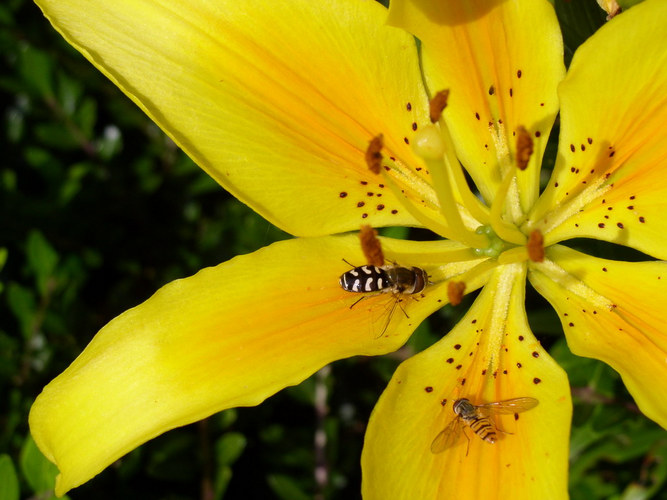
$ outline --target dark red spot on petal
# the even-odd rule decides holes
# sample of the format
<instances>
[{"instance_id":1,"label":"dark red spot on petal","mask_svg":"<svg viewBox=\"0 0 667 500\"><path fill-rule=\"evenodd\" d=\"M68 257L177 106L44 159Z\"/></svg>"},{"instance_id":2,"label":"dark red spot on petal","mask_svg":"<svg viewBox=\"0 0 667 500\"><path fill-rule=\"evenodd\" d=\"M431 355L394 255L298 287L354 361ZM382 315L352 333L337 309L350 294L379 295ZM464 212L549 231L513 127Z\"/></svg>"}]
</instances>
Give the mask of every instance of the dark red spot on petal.
<instances>
[{"instance_id":1,"label":"dark red spot on petal","mask_svg":"<svg viewBox=\"0 0 667 500\"><path fill-rule=\"evenodd\" d=\"M347 197L348 193L346 192L340 192L339 196L341 197L339 198L343 198Z\"/></svg>"},{"instance_id":2,"label":"dark red spot on petal","mask_svg":"<svg viewBox=\"0 0 667 500\"><path fill-rule=\"evenodd\" d=\"M460 344L456 344L455 346L454 344L454 348L457 350L458 350L462 347L461 346Z\"/></svg>"},{"instance_id":3,"label":"dark red spot on petal","mask_svg":"<svg viewBox=\"0 0 667 500\"><path fill-rule=\"evenodd\" d=\"M539 358L539 353L537 351L533 351L532 354L533 357L535 358Z\"/></svg>"},{"instance_id":4,"label":"dark red spot on petal","mask_svg":"<svg viewBox=\"0 0 667 500\"><path fill-rule=\"evenodd\" d=\"M541 379L536 377L533 379L533 383L537 385L537 384L541 383Z\"/></svg>"},{"instance_id":5,"label":"dark red spot on petal","mask_svg":"<svg viewBox=\"0 0 667 500\"><path fill-rule=\"evenodd\" d=\"M427 393L431 393L433 391L433 387L429 386L428 386L424 389Z\"/></svg>"}]
</instances>

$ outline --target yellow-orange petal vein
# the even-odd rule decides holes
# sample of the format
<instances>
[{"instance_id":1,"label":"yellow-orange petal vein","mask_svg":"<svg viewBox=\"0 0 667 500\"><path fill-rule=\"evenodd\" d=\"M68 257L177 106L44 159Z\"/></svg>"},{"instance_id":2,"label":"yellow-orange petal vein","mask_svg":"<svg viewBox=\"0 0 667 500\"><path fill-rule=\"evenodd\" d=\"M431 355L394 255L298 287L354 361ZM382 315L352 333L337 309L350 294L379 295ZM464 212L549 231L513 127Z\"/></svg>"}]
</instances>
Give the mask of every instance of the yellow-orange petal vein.
<instances>
[{"instance_id":1,"label":"yellow-orange petal vein","mask_svg":"<svg viewBox=\"0 0 667 500\"><path fill-rule=\"evenodd\" d=\"M567 497L567 479L568 437L571 404L566 374L541 347L529 329L524 310L525 264L511 264L497 269L468 313L450 333L435 345L401 364L379 401L371 417L362 456L363 490L364 499L508 499L561 499ZM485 442L469 428L460 430L448 447L442 447L439 437L454 419L453 403L463 397L477 405L517 398L532 398L526 412L509 413L493 418L499 430L497 443Z\"/></svg>"},{"instance_id":2,"label":"yellow-orange petal vein","mask_svg":"<svg viewBox=\"0 0 667 500\"><path fill-rule=\"evenodd\" d=\"M664 195L667 190L667 177L664 173L667 156L667 34L663 23L667 16L667 2L647 0L611 20L577 50L565 79L559 88L561 103L561 130L558 156L551 180L531 214L529 226L543 231L546 246L569 238L588 237L630 246L659 259L667 259L667 220L664 216Z\"/></svg>"},{"instance_id":3,"label":"yellow-orange petal vein","mask_svg":"<svg viewBox=\"0 0 667 500\"><path fill-rule=\"evenodd\" d=\"M342 259L363 259L357 235L284 241L168 284L142 304L122 314L104 327L72 365L46 387L31 409L30 429L40 449L61 471L56 488L59 495L91 478L112 462L144 442L172 428L196 421L228 407L255 405L286 386L297 384L328 362L357 354L371 355L391 352L401 346L420 322L441 305L427 287L417 300L404 300L404 313L394 314L389 323L384 320L393 297L387 294L372 297L351 308L359 296L345 291L339 285L339 276L350 268ZM387 239L386 250L393 256L417 254L429 246L437 251L451 247L449 242L418 243ZM416 264L406 257L401 257L405 265Z\"/></svg>"},{"instance_id":4,"label":"yellow-orange petal vein","mask_svg":"<svg viewBox=\"0 0 667 500\"><path fill-rule=\"evenodd\" d=\"M270 221L292 234L313 236L357 229L363 221L374 226L418 224L382 182L366 170L364 155L368 141L380 133L384 134L386 166L407 176L408 192L429 177L408 145L416 127L429 122L427 97L422 85L414 39L401 30L383 25L387 10L376 2L351 0L270 2L259 0L196 0L176 3L165 0L121 0L111 3L98 0L37 0L57 30L127 94L215 180ZM427 183L413 198L429 199Z\"/></svg>"},{"instance_id":5,"label":"yellow-orange petal vein","mask_svg":"<svg viewBox=\"0 0 667 500\"><path fill-rule=\"evenodd\" d=\"M492 1L466 0L444 2L437 0L393 0L390 4L388 23L405 28L421 40L425 77L430 93L449 88L448 104L443 115L452 135L460 159L476 183L485 200L490 203L504 175L515 157L516 130L521 126L525 127L535 139L535 152L531 157L526 170L517 174L521 207L525 213L537 198L540 164L552 124L558 109L556 89L565 72L563 62L563 49L560 31L553 7L547 0Z\"/></svg>"},{"instance_id":6,"label":"yellow-orange petal vein","mask_svg":"<svg viewBox=\"0 0 667 500\"><path fill-rule=\"evenodd\" d=\"M570 348L574 354L603 360L618 372L643 413L667 428L667 403L663 396L667 379L667 335L665 331L667 312L664 301L667 294L667 262L624 262L595 258L559 245L555 245L547 249L545 264L531 263L530 281L558 312ZM548 260L563 272L558 276L550 269Z\"/></svg>"}]
</instances>

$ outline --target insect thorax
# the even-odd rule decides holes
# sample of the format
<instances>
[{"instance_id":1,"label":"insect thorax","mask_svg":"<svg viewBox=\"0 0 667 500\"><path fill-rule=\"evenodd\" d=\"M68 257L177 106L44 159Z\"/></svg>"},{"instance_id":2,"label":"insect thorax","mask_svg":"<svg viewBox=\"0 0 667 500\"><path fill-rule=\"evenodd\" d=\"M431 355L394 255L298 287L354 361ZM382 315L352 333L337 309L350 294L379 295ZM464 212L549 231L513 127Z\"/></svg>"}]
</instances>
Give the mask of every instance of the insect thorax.
<instances>
[{"instance_id":1,"label":"insect thorax","mask_svg":"<svg viewBox=\"0 0 667 500\"><path fill-rule=\"evenodd\" d=\"M409 269L404 267L392 266L384 266L392 287L392 291L397 293L414 294L421 292L425 287L428 281L428 277L426 272L420 268L414 267Z\"/></svg>"},{"instance_id":2,"label":"insect thorax","mask_svg":"<svg viewBox=\"0 0 667 500\"><path fill-rule=\"evenodd\" d=\"M474 405L467 399L463 398L456 401L453 406L453 410L458 416L464 420L468 420L473 419L477 417L477 411Z\"/></svg>"}]
</instances>

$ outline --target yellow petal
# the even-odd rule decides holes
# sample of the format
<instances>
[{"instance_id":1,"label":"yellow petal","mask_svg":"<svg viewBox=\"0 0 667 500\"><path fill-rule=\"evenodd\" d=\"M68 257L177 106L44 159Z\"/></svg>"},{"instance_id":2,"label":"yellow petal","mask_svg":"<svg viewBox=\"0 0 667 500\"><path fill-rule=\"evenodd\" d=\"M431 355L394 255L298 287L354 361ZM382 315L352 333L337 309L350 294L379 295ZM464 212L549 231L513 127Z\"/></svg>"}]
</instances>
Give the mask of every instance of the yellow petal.
<instances>
[{"instance_id":1,"label":"yellow petal","mask_svg":"<svg viewBox=\"0 0 667 500\"><path fill-rule=\"evenodd\" d=\"M526 211L537 197L541 159L558 106L556 88L564 73L562 41L557 19L551 5L546 0L480 1L395 0L390 3L389 23L407 29L422 41L425 76L430 92L451 89L445 118L450 128L459 157L472 176L485 199L491 201L508 164L514 161L516 139L513 133L522 125L534 136L535 148L528 169L518 175L522 208Z\"/></svg>"},{"instance_id":2,"label":"yellow petal","mask_svg":"<svg viewBox=\"0 0 667 500\"><path fill-rule=\"evenodd\" d=\"M643 413L663 426L667 428L667 402L664 397L664 385L667 380L667 335L664 330L667 323L667 309L664 304L667 293L667 262L621 262L595 258L558 245L547 249L547 260L541 264L531 263L530 281L554 307L561 319L570 349L574 354L603 360L618 372Z\"/></svg>"},{"instance_id":3,"label":"yellow petal","mask_svg":"<svg viewBox=\"0 0 667 500\"><path fill-rule=\"evenodd\" d=\"M664 216L664 197L667 190L667 177L664 172L667 154L667 31L663 25L667 15L667 2L647 0L611 20L579 48L574 57L566 79L559 88L561 103L561 133L558 158L552 178L531 216L533 226L545 234L545 245L576 237L589 237L631 246L658 258L667 259L667 220Z\"/></svg>"},{"instance_id":4,"label":"yellow petal","mask_svg":"<svg viewBox=\"0 0 667 500\"><path fill-rule=\"evenodd\" d=\"M406 143L415 133L412 127L428 123L428 107L413 39L401 30L384 26L386 10L376 2L351 0L270 2L260 0L171 2L165 1L37 0L57 30L126 93L216 181L269 220L294 235L319 235L355 229L363 222L374 226L416 224L379 177L369 174L364 158L369 140L383 133L385 165L396 168L419 200L432 197L422 165Z\"/></svg>"},{"instance_id":5,"label":"yellow petal","mask_svg":"<svg viewBox=\"0 0 667 500\"><path fill-rule=\"evenodd\" d=\"M325 364L348 356L384 354L398 348L425 317L444 304L442 285L429 286L417 297L403 296L400 308L393 307L397 298L388 293L369 298L351 307L361 295L344 291L339 284L339 276L350 268L342 259L361 263L361 251L357 235L284 241L166 285L144 303L119 316L103 328L74 363L44 389L31 410L29 427L40 449L61 471L56 487L59 495L93 477L109 464L142 443L170 429L202 419L227 407L255 405L286 386L297 384ZM431 266L434 255L460 254L460 244L444 241L423 243L383 239L386 257L406 266L421 265L415 258L424 260L423 268L436 279L443 280L476 262Z\"/></svg>"},{"instance_id":6,"label":"yellow petal","mask_svg":"<svg viewBox=\"0 0 667 500\"><path fill-rule=\"evenodd\" d=\"M567 499L567 471L571 399L566 375L541 347L529 329L524 309L525 266L513 264L498 269L464 318L448 335L432 347L401 364L375 408L367 431L362 460L364 499L512 499ZM475 404L525 397L537 399L540 404L524 413L504 415L494 420L500 429L498 442L490 445L466 428L468 440L461 435L453 446L437 453L430 451L436 437L453 421L453 402L465 397Z\"/></svg>"}]
</instances>

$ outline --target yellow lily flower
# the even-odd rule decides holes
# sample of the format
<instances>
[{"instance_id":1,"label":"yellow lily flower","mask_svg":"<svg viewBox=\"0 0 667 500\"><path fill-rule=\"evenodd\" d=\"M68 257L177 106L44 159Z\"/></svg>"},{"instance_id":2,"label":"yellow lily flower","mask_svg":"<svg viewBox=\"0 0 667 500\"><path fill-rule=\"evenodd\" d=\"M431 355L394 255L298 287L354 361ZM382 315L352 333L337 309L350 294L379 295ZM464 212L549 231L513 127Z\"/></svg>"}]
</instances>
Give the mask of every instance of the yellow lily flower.
<instances>
[{"instance_id":1,"label":"yellow lily flower","mask_svg":"<svg viewBox=\"0 0 667 500\"><path fill-rule=\"evenodd\" d=\"M571 401L566 375L540 346L528 327L523 303L526 278L553 304L561 319L570 346L575 353L604 360L619 372L643 413L664 426L667 422L667 405L652 387L667 375L664 306L664 262L625 263L590 257L558 243L583 236L631 246L656 259L666 259L664 222L660 215L667 115L667 36L662 25L667 3L649 0L614 18L578 50L565 77L560 30L548 0L392 1L390 10L366 0L215 1L170 2L162 1L36 0L56 29L115 83L215 180L274 224L300 238L278 243L172 283L104 327L74 363L44 389L31 410L30 427L38 447L58 466L57 495L83 483L129 451L157 435L231 407L255 405L286 386L297 384L330 361L357 354L384 354L400 347L424 317L463 294L484 287L468 314L444 339L400 366L372 415L362 458L364 498L564 498L567 494L567 457ZM335 234L358 229L361 224L425 227L446 239L428 242L381 239L387 261L427 271L430 282L419 296L376 294L351 307L358 297L340 287L339 276L364 258L356 236ZM534 403L481 423L497 427L497 443L485 442L478 425L457 417L454 404L466 398L483 414L488 404L517 398ZM540 163L560 103L560 146L552 177L543 193L539 194ZM435 443L452 421L468 434L443 449ZM428 95L447 88L448 106L431 120ZM380 173L371 173L365 160L369 142L382 135L382 149L375 154ZM394 314L383 329L387 301L400 300L405 313ZM480 193L469 190L459 159ZM421 62L412 35L421 40Z\"/></svg>"}]
</instances>

